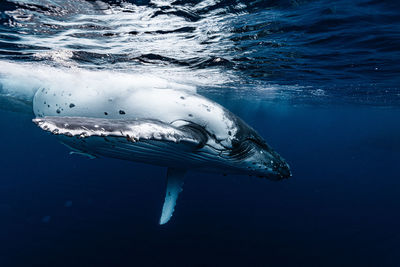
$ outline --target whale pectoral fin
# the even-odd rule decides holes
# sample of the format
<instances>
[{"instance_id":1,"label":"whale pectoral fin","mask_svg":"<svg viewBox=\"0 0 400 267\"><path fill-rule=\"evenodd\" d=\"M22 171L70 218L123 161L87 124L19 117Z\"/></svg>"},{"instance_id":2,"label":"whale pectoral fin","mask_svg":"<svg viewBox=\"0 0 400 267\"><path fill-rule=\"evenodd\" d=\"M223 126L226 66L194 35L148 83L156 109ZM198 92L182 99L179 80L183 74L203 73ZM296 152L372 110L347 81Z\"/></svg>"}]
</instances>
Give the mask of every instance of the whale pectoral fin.
<instances>
[{"instance_id":1,"label":"whale pectoral fin","mask_svg":"<svg viewBox=\"0 0 400 267\"><path fill-rule=\"evenodd\" d=\"M167 174L167 180L166 193L161 215L160 222L159 222L161 226L169 221L173 214L176 203L179 193L183 190L184 178L186 170L182 169L173 168L169 167Z\"/></svg>"},{"instance_id":2,"label":"whale pectoral fin","mask_svg":"<svg viewBox=\"0 0 400 267\"><path fill-rule=\"evenodd\" d=\"M188 149L193 150L201 146L205 143L205 137L196 130L189 127L185 127L179 128L167 123L156 120L144 119L126 120L80 117L45 117L32 119L40 128L56 135L81 138L100 137L108 137L123 138L129 141L134 142L145 140L152 140L165 141L184 144Z\"/></svg>"}]
</instances>

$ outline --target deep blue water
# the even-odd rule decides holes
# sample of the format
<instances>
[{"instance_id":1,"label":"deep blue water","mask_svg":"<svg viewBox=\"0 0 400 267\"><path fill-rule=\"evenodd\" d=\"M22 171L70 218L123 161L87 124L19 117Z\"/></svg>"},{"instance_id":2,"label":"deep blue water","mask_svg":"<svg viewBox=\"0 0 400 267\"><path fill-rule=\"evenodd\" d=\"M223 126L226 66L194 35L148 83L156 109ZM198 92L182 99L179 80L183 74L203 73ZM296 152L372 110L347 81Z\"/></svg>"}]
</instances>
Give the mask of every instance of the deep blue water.
<instances>
[{"instance_id":1,"label":"deep blue water","mask_svg":"<svg viewBox=\"0 0 400 267\"><path fill-rule=\"evenodd\" d=\"M0 78L0 169L0 266L400 266L400 174L400 7L397 1L172 1L82 1L33 0L31 1L0 1ZM293 178L278 182L244 176L229 176L189 172L173 218L164 226L158 225L165 189L165 168L106 158L92 160L78 155L69 155L69 150L32 123L32 93L38 85L29 83L26 69L48 71L45 66L61 72L75 69L157 75L165 79L198 87L198 92L222 104L254 127L289 163L293 172Z\"/></svg>"}]
</instances>

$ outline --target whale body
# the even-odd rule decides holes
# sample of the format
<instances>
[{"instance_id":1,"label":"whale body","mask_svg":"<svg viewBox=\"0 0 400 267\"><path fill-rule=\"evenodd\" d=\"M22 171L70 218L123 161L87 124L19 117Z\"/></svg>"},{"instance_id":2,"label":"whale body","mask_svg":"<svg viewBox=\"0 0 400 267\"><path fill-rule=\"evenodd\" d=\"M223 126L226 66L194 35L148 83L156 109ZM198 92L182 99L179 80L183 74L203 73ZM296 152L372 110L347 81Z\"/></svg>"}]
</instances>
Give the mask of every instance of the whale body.
<instances>
[{"instance_id":1,"label":"whale body","mask_svg":"<svg viewBox=\"0 0 400 267\"><path fill-rule=\"evenodd\" d=\"M109 157L164 166L168 168L166 193L160 221L160 225L168 222L173 213L178 195L182 190L184 176L187 170L228 174L239 174L259 176L274 180L280 180L292 176L289 167L285 160L269 146L257 132L238 117L220 105L190 90L155 87L140 88L134 86L122 89L116 88L106 89L75 86L71 88L63 88L49 87L38 90L33 99L33 109L36 117L33 121L41 128L57 136L61 142L71 148L74 152L96 157Z\"/></svg>"}]
</instances>

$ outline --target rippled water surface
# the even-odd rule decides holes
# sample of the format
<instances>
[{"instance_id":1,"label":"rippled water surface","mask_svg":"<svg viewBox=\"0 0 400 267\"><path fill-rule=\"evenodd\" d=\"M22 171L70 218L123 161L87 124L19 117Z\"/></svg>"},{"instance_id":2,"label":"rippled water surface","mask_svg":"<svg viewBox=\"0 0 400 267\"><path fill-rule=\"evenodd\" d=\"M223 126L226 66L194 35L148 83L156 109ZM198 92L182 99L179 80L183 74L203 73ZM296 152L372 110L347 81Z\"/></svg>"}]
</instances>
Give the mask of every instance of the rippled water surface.
<instances>
[{"instance_id":1,"label":"rippled water surface","mask_svg":"<svg viewBox=\"0 0 400 267\"><path fill-rule=\"evenodd\" d=\"M227 1L221 0L177 1L0 0L0 150L0 212L2 219L0 223L0 266L340 266L400 266L400 233L399 229L400 187L398 166L400 162L400 4L396 1L357 0L353 1L302 0L258 1ZM68 154L69 150L32 125L32 97L38 89L48 86L69 86L122 88L147 76L152 82L195 90L228 108L255 128L291 165L293 178L277 183L247 177L189 173L172 221L163 228L157 224L164 192L164 168L108 159L91 160Z\"/></svg>"},{"instance_id":2,"label":"rippled water surface","mask_svg":"<svg viewBox=\"0 0 400 267\"><path fill-rule=\"evenodd\" d=\"M220 92L233 91L237 94L255 95L259 98L275 97L296 100L300 98L315 99L319 101L345 101L384 105L397 105L399 101L399 8L395 1L193 1L57 1L1 1L0 47L3 60L38 62L59 66L117 70L139 73L152 73L205 87L204 91L213 91L216 86L223 88Z\"/></svg>"}]
</instances>

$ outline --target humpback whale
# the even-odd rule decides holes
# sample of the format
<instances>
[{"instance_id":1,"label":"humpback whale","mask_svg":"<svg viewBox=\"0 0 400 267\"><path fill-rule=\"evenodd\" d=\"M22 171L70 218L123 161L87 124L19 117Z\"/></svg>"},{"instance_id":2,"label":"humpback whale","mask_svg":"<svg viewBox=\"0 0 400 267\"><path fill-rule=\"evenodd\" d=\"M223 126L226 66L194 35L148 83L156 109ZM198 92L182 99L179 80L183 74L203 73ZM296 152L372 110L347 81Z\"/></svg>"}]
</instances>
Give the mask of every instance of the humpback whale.
<instances>
[{"instance_id":1,"label":"humpback whale","mask_svg":"<svg viewBox=\"0 0 400 267\"><path fill-rule=\"evenodd\" d=\"M166 192L159 223L164 224L168 222L173 214L178 196L182 189L186 170L227 174L240 174L264 177L273 180L280 180L291 176L290 168L284 159L268 145L258 133L241 119L219 104L185 88L178 89L164 88L160 86L144 88L110 88L113 90L74 87L61 89L54 87L38 89L33 100L33 109L36 117L33 121L42 129L56 135L61 142L77 153L82 153L91 157L109 157L164 166L168 168Z\"/></svg>"}]
</instances>

